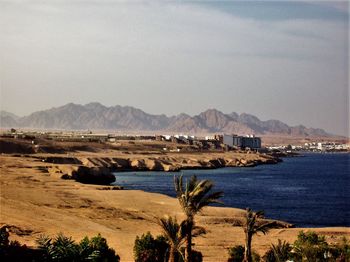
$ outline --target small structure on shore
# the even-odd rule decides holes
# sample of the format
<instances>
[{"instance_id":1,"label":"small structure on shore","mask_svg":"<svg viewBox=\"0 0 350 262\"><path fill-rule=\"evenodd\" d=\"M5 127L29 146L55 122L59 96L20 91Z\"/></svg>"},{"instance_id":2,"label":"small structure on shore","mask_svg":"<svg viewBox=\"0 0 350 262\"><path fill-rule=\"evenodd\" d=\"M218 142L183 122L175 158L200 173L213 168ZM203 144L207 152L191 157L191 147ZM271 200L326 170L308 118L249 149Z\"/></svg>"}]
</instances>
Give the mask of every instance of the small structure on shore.
<instances>
[{"instance_id":1,"label":"small structure on shore","mask_svg":"<svg viewBox=\"0 0 350 262\"><path fill-rule=\"evenodd\" d=\"M223 134L225 135L220 135L216 136L217 139L226 146L239 148L243 149L247 148L252 149L257 149L261 148L261 138L259 137L255 137L255 135L240 136L236 135L231 135Z\"/></svg>"}]
</instances>

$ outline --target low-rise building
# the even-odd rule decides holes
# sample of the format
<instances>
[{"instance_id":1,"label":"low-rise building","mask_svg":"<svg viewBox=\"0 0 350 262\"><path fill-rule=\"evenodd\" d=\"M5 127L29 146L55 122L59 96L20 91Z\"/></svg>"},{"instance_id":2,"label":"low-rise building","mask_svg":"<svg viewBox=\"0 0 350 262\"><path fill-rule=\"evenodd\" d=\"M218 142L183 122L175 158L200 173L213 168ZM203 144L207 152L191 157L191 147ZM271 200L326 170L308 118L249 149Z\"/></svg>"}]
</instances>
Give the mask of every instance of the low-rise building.
<instances>
[{"instance_id":1,"label":"low-rise building","mask_svg":"<svg viewBox=\"0 0 350 262\"><path fill-rule=\"evenodd\" d=\"M230 147L233 147L234 146L234 142L233 137L235 136L231 135L228 135L224 134L223 137L222 143Z\"/></svg>"},{"instance_id":2,"label":"low-rise building","mask_svg":"<svg viewBox=\"0 0 350 262\"><path fill-rule=\"evenodd\" d=\"M222 137L222 143L227 146L232 147L243 148L243 149L247 148L252 149L257 149L261 148L261 139L260 137L256 137L253 135L242 136L232 135L228 135L224 134Z\"/></svg>"},{"instance_id":3,"label":"low-rise building","mask_svg":"<svg viewBox=\"0 0 350 262\"><path fill-rule=\"evenodd\" d=\"M257 149L261 148L261 139L260 137L250 136L248 137L242 137L242 146L240 147L244 148Z\"/></svg>"}]
</instances>

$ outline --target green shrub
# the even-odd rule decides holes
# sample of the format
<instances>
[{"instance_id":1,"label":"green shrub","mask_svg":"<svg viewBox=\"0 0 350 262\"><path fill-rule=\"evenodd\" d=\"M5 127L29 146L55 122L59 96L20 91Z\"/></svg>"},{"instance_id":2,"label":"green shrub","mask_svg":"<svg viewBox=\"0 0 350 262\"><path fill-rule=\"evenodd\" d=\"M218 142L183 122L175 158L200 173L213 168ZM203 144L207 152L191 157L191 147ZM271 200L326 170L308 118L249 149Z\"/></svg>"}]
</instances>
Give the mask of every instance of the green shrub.
<instances>
[{"instance_id":1,"label":"green shrub","mask_svg":"<svg viewBox=\"0 0 350 262\"><path fill-rule=\"evenodd\" d=\"M114 250L108 247L107 241L100 234L90 239L86 237L78 244L70 237L65 236L60 233L53 239L45 235L40 236L37 240L38 248L29 248L25 245L21 245L18 241L9 241L9 234L5 225L4 227L0 228L0 261L14 261L18 262L31 261L57 261L78 262L82 261L107 262L119 262L120 258L116 255Z\"/></svg>"},{"instance_id":2,"label":"green shrub","mask_svg":"<svg viewBox=\"0 0 350 262\"><path fill-rule=\"evenodd\" d=\"M135 262L163 262L168 260L168 256L169 246L164 237L160 236L156 238L153 237L150 232L145 233L141 237L137 236L135 240L134 249L133 248Z\"/></svg>"},{"instance_id":3,"label":"green shrub","mask_svg":"<svg viewBox=\"0 0 350 262\"><path fill-rule=\"evenodd\" d=\"M266 262L277 262L277 261L276 257L272 248L271 248L267 250L263 257L263 261Z\"/></svg>"},{"instance_id":4,"label":"green shrub","mask_svg":"<svg viewBox=\"0 0 350 262\"><path fill-rule=\"evenodd\" d=\"M10 241L9 238L9 234L7 228L7 226L4 226L0 228L0 261L14 261L18 262L31 261L39 261L40 259L40 254L38 250L33 249L29 248L25 245L21 245L18 241Z\"/></svg>"},{"instance_id":5,"label":"green shrub","mask_svg":"<svg viewBox=\"0 0 350 262\"><path fill-rule=\"evenodd\" d=\"M267 262L281 262L289 260L291 258L291 254L292 248L290 244L285 241L283 242L279 239L277 245L271 245L270 249L266 252L263 258L264 261Z\"/></svg>"},{"instance_id":6,"label":"green shrub","mask_svg":"<svg viewBox=\"0 0 350 262\"><path fill-rule=\"evenodd\" d=\"M191 254L191 262L201 262L203 261L203 257L201 252L196 250L192 249ZM182 247L180 251L181 251L181 255L179 252L179 255L176 261L179 262L184 262L185 252L185 247Z\"/></svg>"},{"instance_id":7,"label":"green shrub","mask_svg":"<svg viewBox=\"0 0 350 262\"><path fill-rule=\"evenodd\" d=\"M329 249L329 254L332 259L333 260L339 262L346 262L350 261L350 245L346 237L343 237L342 242L336 245L330 246Z\"/></svg>"},{"instance_id":8,"label":"green shrub","mask_svg":"<svg viewBox=\"0 0 350 262\"><path fill-rule=\"evenodd\" d=\"M43 235L39 237L37 241L38 247L41 251L43 255L43 259L49 261L79 261L80 249L78 244L76 244L74 240L70 237L65 236L60 232L53 240L47 236Z\"/></svg>"},{"instance_id":9,"label":"green shrub","mask_svg":"<svg viewBox=\"0 0 350 262\"><path fill-rule=\"evenodd\" d=\"M244 258L244 254L245 248L241 245L237 245L230 248L229 248L228 252L229 258L228 257L228 262L242 262ZM260 255L253 251L252 254L252 261L255 262L259 262L260 260Z\"/></svg>"},{"instance_id":10,"label":"green shrub","mask_svg":"<svg viewBox=\"0 0 350 262\"><path fill-rule=\"evenodd\" d=\"M194 262L201 262L203 261L203 257L201 252L196 250L192 250L191 255L191 261Z\"/></svg>"},{"instance_id":11,"label":"green shrub","mask_svg":"<svg viewBox=\"0 0 350 262\"><path fill-rule=\"evenodd\" d=\"M97 261L111 262L113 261L118 262L120 258L116 255L114 250L108 247L107 241L100 234L90 239L86 236L78 245L71 237L67 237L60 233L53 239L49 237L44 235L40 236L37 241L39 250L41 251L42 261L90 261L99 262Z\"/></svg>"},{"instance_id":12,"label":"green shrub","mask_svg":"<svg viewBox=\"0 0 350 262\"><path fill-rule=\"evenodd\" d=\"M99 234L98 235L90 239L86 237L82 240L81 241L79 245L80 247L80 257L90 261L119 261L120 259L118 255L116 255L114 250L108 246L106 239L104 238Z\"/></svg>"},{"instance_id":13,"label":"green shrub","mask_svg":"<svg viewBox=\"0 0 350 262\"><path fill-rule=\"evenodd\" d=\"M244 247L241 245L237 245L232 247L228 250L229 257L228 262L242 262L244 257Z\"/></svg>"},{"instance_id":14,"label":"green shrub","mask_svg":"<svg viewBox=\"0 0 350 262\"><path fill-rule=\"evenodd\" d=\"M4 226L0 228L0 248L1 250L9 245L9 234L7 230L7 228L8 227Z\"/></svg>"},{"instance_id":15,"label":"green shrub","mask_svg":"<svg viewBox=\"0 0 350 262\"><path fill-rule=\"evenodd\" d=\"M252 254L252 261L255 262L260 262L261 259L259 254L253 251Z\"/></svg>"},{"instance_id":16,"label":"green shrub","mask_svg":"<svg viewBox=\"0 0 350 262\"><path fill-rule=\"evenodd\" d=\"M340 252L340 257L339 255L340 261L350 261L350 244L346 237L343 237L342 242L343 243L338 244L337 247Z\"/></svg>"},{"instance_id":17,"label":"green shrub","mask_svg":"<svg viewBox=\"0 0 350 262\"><path fill-rule=\"evenodd\" d=\"M328 261L328 254L329 248L324 236L320 236L316 233L311 231L304 233L302 230L298 235L297 239L294 243L293 248L293 255L294 261Z\"/></svg>"}]
</instances>

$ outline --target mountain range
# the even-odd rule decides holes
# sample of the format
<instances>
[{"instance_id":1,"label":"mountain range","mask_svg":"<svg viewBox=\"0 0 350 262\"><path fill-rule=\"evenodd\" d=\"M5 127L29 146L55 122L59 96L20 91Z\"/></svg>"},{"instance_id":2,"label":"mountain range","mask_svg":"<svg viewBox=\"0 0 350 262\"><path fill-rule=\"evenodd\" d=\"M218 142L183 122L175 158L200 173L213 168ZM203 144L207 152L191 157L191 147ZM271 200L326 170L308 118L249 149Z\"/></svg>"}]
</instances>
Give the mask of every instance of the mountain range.
<instances>
[{"instance_id":1,"label":"mountain range","mask_svg":"<svg viewBox=\"0 0 350 262\"><path fill-rule=\"evenodd\" d=\"M322 129L316 128L308 128L302 125L294 126L290 126L278 120L271 120L263 121L253 115L244 113L240 114L235 113L225 114L215 109L209 109L195 116L191 116L183 113L178 115L169 117L165 115L153 115L136 108L128 106L118 106L107 107L99 103L91 103L84 105L70 103L63 106L35 112L27 116L19 117L11 113L4 111L0 111L0 127L5 128L26 128L49 129L76 130L107 130L130 131L160 131L189 133L193 134L218 133L250 134L263 135L280 135L303 136L332 136Z\"/></svg>"}]
</instances>

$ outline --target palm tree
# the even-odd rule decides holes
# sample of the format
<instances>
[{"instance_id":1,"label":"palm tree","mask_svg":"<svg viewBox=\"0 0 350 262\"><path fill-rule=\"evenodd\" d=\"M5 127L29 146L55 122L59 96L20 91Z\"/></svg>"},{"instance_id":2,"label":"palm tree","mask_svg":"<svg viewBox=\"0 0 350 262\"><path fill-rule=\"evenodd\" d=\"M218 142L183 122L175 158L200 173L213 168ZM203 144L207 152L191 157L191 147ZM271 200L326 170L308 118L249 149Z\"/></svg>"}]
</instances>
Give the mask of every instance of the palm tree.
<instances>
[{"instance_id":1,"label":"palm tree","mask_svg":"<svg viewBox=\"0 0 350 262\"><path fill-rule=\"evenodd\" d=\"M251 251L252 237L256 234L260 232L264 234L267 234L269 230L282 227L282 226L275 221L269 222L261 222L261 219L265 218L264 217L264 212L262 211L254 212L249 208L247 208L246 211L245 218L242 224L243 229L245 234L245 243L244 262L252 262L252 253Z\"/></svg>"},{"instance_id":2,"label":"palm tree","mask_svg":"<svg viewBox=\"0 0 350 262\"><path fill-rule=\"evenodd\" d=\"M276 262L283 262L288 260L290 256L290 253L292 249L291 245L288 242L284 241L282 242L279 238L278 240L278 244L276 245L272 244L271 249L273 252Z\"/></svg>"},{"instance_id":3,"label":"palm tree","mask_svg":"<svg viewBox=\"0 0 350 262\"><path fill-rule=\"evenodd\" d=\"M198 213L205 207L213 203L221 203L218 199L223 196L223 192L218 192L210 193L214 185L211 180L197 180L197 176L192 176L189 181L186 181L185 187L183 184L183 177L182 175L179 177L174 177L175 190L181 207L186 216L185 224L186 236L185 262L191 262L192 243L193 231L195 227L194 217Z\"/></svg>"},{"instance_id":4,"label":"palm tree","mask_svg":"<svg viewBox=\"0 0 350 262\"><path fill-rule=\"evenodd\" d=\"M177 261L178 254L182 255L180 248L184 243L186 239L187 235L186 234L188 225L186 219L179 224L178 225L177 219L172 217L167 216L160 219L159 218L158 223L161 227L163 232L163 236L165 237L167 241L170 246L169 262L173 262ZM206 233L206 230L202 227L197 226L193 226L192 231L192 237L196 237Z\"/></svg>"},{"instance_id":5,"label":"palm tree","mask_svg":"<svg viewBox=\"0 0 350 262\"><path fill-rule=\"evenodd\" d=\"M161 226L163 233L164 236L167 240L170 247L169 262L175 262L180 249L186 238L185 229L185 225L184 221L180 224L178 224L177 219L172 217L165 217L158 220L158 224Z\"/></svg>"}]
</instances>

